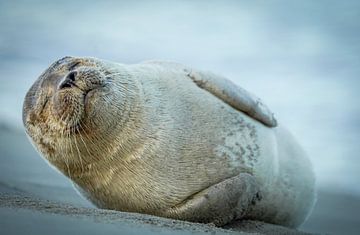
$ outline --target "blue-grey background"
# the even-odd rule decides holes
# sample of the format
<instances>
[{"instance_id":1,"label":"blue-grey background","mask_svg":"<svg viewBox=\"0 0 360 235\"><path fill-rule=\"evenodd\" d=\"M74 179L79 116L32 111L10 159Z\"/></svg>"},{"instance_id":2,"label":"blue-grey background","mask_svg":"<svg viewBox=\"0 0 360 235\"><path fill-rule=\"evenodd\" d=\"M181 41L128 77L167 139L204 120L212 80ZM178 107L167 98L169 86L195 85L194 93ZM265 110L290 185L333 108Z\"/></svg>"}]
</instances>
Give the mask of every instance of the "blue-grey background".
<instances>
[{"instance_id":1,"label":"blue-grey background","mask_svg":"<svg viewBox=\"0 0 360 235\"><path fill-rule=\"evenodd\" d=\"M313 162L320 190L335 192L360 198L360 143L360 93L360 1L305 0L299 1L119 1L10 1L0 0L0 122L1 128L22 131L21 112L23 99L27 90L42 71L55 60L66 55L91 56L126 63L135 63L150 59L172 60L221 74L260 97L273 110L281 124L288 127L305 149ZM20 148L15 140L1 147L15 150ZM31 177L46 184L46 180L33 174Z\"/></svg>"}]
</instances>

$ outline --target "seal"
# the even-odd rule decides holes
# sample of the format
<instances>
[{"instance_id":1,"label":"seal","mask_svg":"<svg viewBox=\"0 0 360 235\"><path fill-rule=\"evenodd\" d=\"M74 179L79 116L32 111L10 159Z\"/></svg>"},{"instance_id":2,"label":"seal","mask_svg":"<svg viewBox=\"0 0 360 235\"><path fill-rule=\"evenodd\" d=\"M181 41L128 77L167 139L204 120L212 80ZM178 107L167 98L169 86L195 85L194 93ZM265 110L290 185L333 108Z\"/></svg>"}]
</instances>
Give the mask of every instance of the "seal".
<instances>
[{"instance_id":1,"label":"seal","mask_svg":"<svg viewBox=\"0 0 360 235\"><path fill-rule=\"evenodd\" d=\"M307 218L315 202L314 175L311 164L305 153L287 130L279 125L269 109L258 98L224 78L209 72L201 71L173 62L150 61L131 65L121 64L94 58L65 57L52 64L35 82L26 95L23 107L23 122L27 133L37 149L47 161L71 180L79 191L98 207L129 212L136 212L189 221L211 223L221 226L243 219L254 219L296 228Z\"/></svg>"}]
</instances>

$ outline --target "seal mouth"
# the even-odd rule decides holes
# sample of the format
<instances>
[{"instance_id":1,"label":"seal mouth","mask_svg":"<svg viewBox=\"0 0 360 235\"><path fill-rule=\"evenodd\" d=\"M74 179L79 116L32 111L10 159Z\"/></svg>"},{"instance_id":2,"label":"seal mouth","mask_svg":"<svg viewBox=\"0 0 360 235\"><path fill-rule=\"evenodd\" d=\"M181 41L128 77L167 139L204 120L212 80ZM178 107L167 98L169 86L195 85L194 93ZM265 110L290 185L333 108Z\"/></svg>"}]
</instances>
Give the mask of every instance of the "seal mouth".
<instances>
[{"instance_id":1,"label":"seal mouth","mask_svg":"<svg viewBox=\"0 0 360 235\"><path fill-rule=\"evenodd\" d=\"M84 117L89 115L89 108L92 104L91 94L96 91L99 87L95 87L90 89L85 90L85 91L81 89L75 84L70 84L73 86L65 89L71 89L75 88L79 90L82 94L78 99L75 110L73 110L74 113L68 115L73 115L81 117L67 124L65 128L64 129L64 130L71 133L72 134L78 134L83 128L82 123L86 117ZM82 112L86 115L84 116L81 113Z\"/></svg>"},{"instance_id":2,"label":"seal mouth","mask_svg":"<svg viewBox=\"0 0 360 235\"><path fill-rule=\"evenodd\" d=\"M83 98L84 110L85 112L89 111L89 106L93 104L91 104L93 100L96 93L100 90L106 86L104 85L100 85L96 86L86 90L87 91L83 91Z\"/></svg>"}]
</instances>

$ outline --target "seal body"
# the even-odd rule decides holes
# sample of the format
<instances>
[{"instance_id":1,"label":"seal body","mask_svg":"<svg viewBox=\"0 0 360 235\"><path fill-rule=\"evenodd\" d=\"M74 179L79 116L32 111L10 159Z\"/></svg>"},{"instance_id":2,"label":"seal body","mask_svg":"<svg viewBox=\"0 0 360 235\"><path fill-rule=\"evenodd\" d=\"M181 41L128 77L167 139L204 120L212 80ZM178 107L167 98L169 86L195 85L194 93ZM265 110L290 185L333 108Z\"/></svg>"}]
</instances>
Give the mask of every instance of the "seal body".
<instances>
[{"instance_id":1,"label":"seal body","mask_svg":"<svg viewBox=\"0 0 360 235\"><path fill-rule=\"evenodd\" d=\"M44 158L72 180L82 194L99 207L117 210L143 213L197 222L212 222L220 226L239 219L254 219L294 227L300 225L309 214L315 201L314 176L310 161L291 135L267 113L267 108L243 90L224 83L222 79L213 74L196 71L188 67L169 62L149 62L132 65L125 65L92 58L65 57L51 65L39 78L28 92L24 102L23 119L28 134Z\"/></svg>"}]
</instances>

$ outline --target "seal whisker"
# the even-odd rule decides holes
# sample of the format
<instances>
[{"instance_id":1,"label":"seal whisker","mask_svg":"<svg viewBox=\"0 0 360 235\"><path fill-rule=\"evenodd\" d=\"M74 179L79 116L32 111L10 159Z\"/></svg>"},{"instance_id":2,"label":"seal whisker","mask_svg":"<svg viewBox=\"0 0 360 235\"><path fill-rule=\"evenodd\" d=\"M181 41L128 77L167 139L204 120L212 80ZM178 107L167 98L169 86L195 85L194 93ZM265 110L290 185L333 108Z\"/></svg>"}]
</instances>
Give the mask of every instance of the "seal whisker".
<instances>
[{"instance_id":1,"label":"seal whisker","mask_svg":"<svg viewBox=\"0 0 360 235\"><path fill-rule=\"evenodd\" d=\"M70 169L69 160L67 156L65 156L65 164L67 168L68 177L71 179L72 177ZM72 146L70 142L67 142L71 139L71 135L70 137L71 133L70 132L66 132L67 139L65 141L65 146L67 149L66 144L69 143L71 154L73 155L73 153ZM67 119L67 118L68 117L64 118ZM65 132L65 129L64 130Z\"/></svg>"},{"instance_id":2,"label":"seal whisker","mask_svg":"<svg viewBox=\"0 0 360 235\"><path fill-rule=\"evenodd\" d=\"M89 161L91 162L95 162L99 165L102 159L99 159L99 157L94 155L93 152L99 152L97 151L106 152L110 151L103 146L106 146L102 144L103 140L104 139L99 138L97 135L93 136L95 141L95 142L88 136L88 135L84 129L89 129L89 127L84 123L80 124L80 126L83 130L84 136L90 143L92 146L98 146L97 147L95 150L90 149L84 140L84 143L87 149L87 151L89 155L88 157L90 158ZM89 167L87 168L89 175L91 175L91 171L95 169L91 167ZM96 141L97 144L95 145L95 143Z\"/></svg>"},{"instance_id":3,"label":"seal whisker","mask_svg":"<svg viewBox=\"0 0 360 235\"><path fill-rule=\"evenodd\" d=\"M87 128L88 130L88 126L84 123L79 123L81 129L83 134L84 134L83 138L84 137L89 141L90 141L92 145L97 146L93 144L95 144L88 135L86 131ZM96 139L96 136L95 137Z\"/></svg>"},{"instance_id":4,"label":"seal whisker","mask_svg":"<svg viewBox=\"0 0 360 235\"><path fill-rule=\"evenodd\" d=\"M81 123L79 123L79 128L82 130L79 132L79 136L85 148L85 149L89 155L89 157L92 157L93 159L92 154L83 138L82 137L82 133L80 132L84 132L85 134L85 131Z\"/></svg>"},{"instance_id":5,"label":"seal whisker","mask_svg":"<svg viewBox=\"0 0 360 235\"><path fill-rule=\"evenodd\" d=\"M83 124L80 124L81 129L82 127L82 132L84 133L86 140L88 140L92 146L96 146L94 142L92 140L88 135L85 130L85 129L89 129L85 123L81 123ZM87 146L86 147L89 154L92 159L92 160L96 161L97 160L91 152L93 151ZM100 147L101 152L103 150L101 146ZM98 140L96 136L95 135L95 140ZM84 143L86 146L85 142ZM85 128L84 130L84 126Z\"/></svg>"},{"instance_id":6,"label":"seal whisker","mask_svg":"<svg viewBox=\"0 0 360 235\"><path fill-rule=\"evenodd\" d=\"M79 128L79 121L74 117L79 117L79 107L77 106L75 106L70 116L72 117L72 120L67 124L71 126L67 128L69 129L68 133L73 137L73 143L75 146L79 161L81 170L81 172L80 176L81 178L84 171L83 162L81 155L81 152L78 145L77 136L80 133ZM72 144L69 145L72 146ZM75 164L76 166L76 161ZM76 102L75 100L74 102Z\"/></svg>"},{"instance_id":7,"label":"seal whisker","mask_svg":"<svg viewBox=\"0 0 360 235\"><path fill-rule=\"evenodd\" d=\"M77 152L77 153L79 160L81 169L80 178L82 178L84 170L83 161L81 156L81 152L78 145L77 140L77 135L72 136L74 137L74 141ZM78 126L74 127L73 126L74 132L75 130L78 134L79 132Z\"/></svg>"},{"instance_id":8,"label":"seal whisker","mask_svg":"<svg viewBox=\"0 0 360 235\"><path fill-rule=\"evenodd\" d=\"M89 140L92 146L97 146L97 148L101 151L109 151L103 146L106 146L101 143L105 140L96 135L91 136L94 138L95 142L93 141L91 137L89 137L87 133L84 130L84 135L86 135L87 140ZM99 162L99 158L96 156L92 154L91 153L92 160L95 161ZM85 123L81 124L87 129L89 129L89 128ZM95 153L96 152L99 150L95 149ZM95 143L96 141L96 145Z\"/></svg>"}]
</instances>

